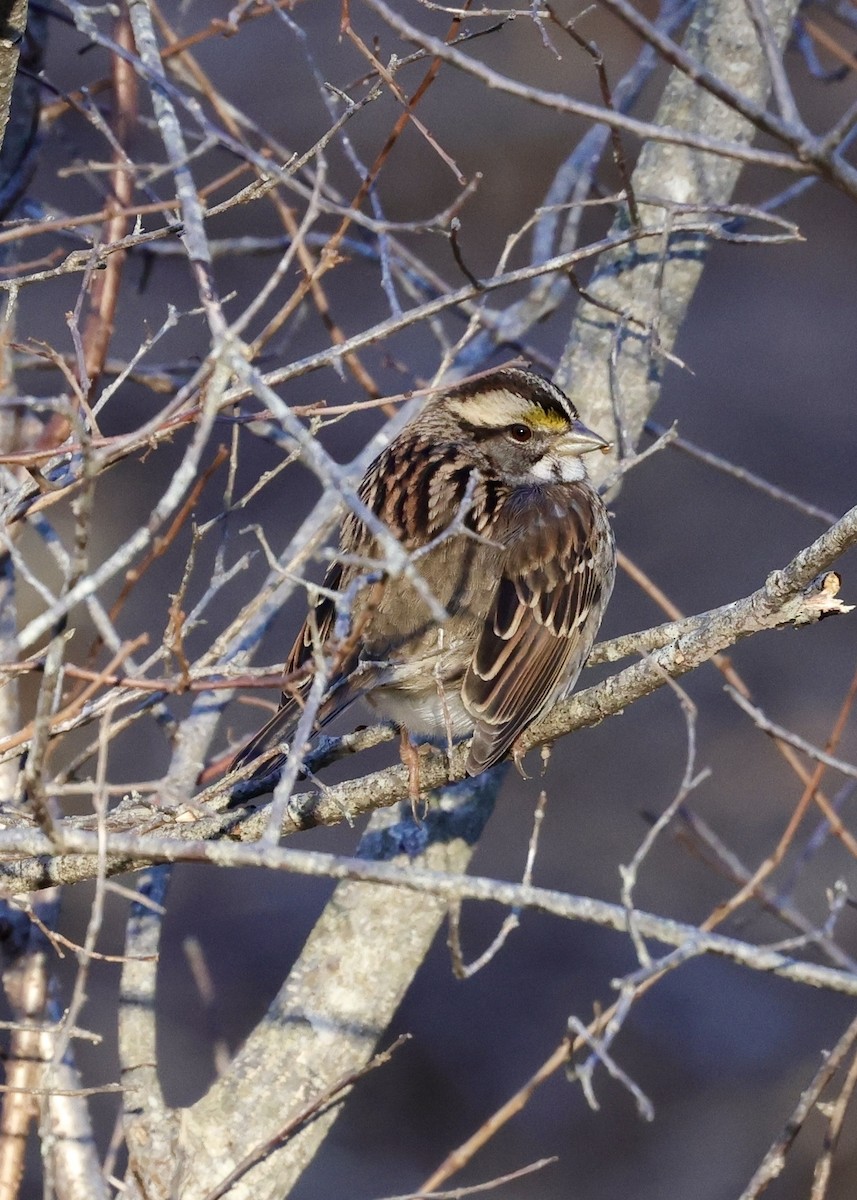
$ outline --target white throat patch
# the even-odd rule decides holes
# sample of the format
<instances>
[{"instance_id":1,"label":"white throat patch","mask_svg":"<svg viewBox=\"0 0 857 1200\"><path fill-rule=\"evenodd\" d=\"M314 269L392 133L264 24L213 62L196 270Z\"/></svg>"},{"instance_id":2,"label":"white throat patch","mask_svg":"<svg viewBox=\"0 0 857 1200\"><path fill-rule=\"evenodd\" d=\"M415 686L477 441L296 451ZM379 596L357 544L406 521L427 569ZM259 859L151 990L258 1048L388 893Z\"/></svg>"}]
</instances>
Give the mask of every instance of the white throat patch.
<instances>
[{"instance_id":1,"label":"white throat patch","mask_svg":"<svg viewBox=\"0 0 857 1200\"><path fill-rule=\"evenodd\" d=\"M580 481L586 477L585 465L579 456L563 456L547 453L532 467L532 474L537 480L551 483L562 482L567 483Z\"/></svg>"}]
</instances>

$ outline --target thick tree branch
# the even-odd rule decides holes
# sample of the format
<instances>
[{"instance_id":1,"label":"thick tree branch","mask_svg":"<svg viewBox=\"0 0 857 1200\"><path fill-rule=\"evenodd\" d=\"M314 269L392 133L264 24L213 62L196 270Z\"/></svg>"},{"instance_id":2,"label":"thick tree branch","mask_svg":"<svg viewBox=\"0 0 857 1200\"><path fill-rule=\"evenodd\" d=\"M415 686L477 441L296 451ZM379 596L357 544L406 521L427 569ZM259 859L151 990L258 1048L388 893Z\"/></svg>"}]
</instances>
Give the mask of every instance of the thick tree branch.
<instances>
[{"instance_id":1,"label":"thick tree branch","mask_svg":"<svg viewBox=\"0 0 857 1200\"><path fill-rule=\"evenodd\" d=\"M617 453L623 456L635 446L659 395L664 365L691 302L703 270L708 239L678 234L665 239L656 255L640 254L633 248L603 254L586 289L596 303L581 300L556 380L569 394L595 429L613 429ZM744 108L758 114L769 94L771 74L744 0L711 0L698 6L683 45L688 58L702 65L708 77L717 78L730 93L739 92L745 99ZM730 201L740 173L740 162L671 140L645 143L632 177L636 195L662 199L664 203L715 208ZM684 70L673 69L656 116L657 124L749 145L756 127L742 114L709 91L702 90ZM770 25L781 51L785 44L797 6L794 0L769 0ZM663 208L654 203L639 206L644 226L663 219ZM602 479L610 472L609 459L597 464Z\"/></svg>"},{"instance_id":2,"label":"thick tree branch","mask_svg":"<svg viewBox=\"0 0 857 1200\"><path fill-rule=\"evenodd\" d=\"M838 598L839 577L828 568L857 542L857 506L782 569L771 573L765 585L749 596L709 612L657 627L641 639L645 659L560 703L525 734L521 745L530 750L579 729L593 726L705 662L746 636L790 625L801 626L851 609ZM95 835L84 832L81 819L66 822L60 830L62 853L36 831L10 819L8 828L0 831L0 849L8 858L0 866L0 886L11 891L33 890L61 882L77 882L95 875ZM292 796L282 830L284 836L317 824L334 824L394 803L408 796L408 771L401 765L324 789ZM207 816L192 822L164 814L157 823L178 841L214 839L224 834L250 841L263 835L267 817L264 811L237 824L235 815ZM449 756L433 753L421 763L421 782L426 790L464 779L465 745L460 745ZM106 866L110 875L144 866L148 860L133 851L144 843L113 838ZM132 807L113 815L112 833L118 824L138 826L141 814ZM240 785L234 794L256 794L261 790L255 785ZM117 855L120 843L130 848Z\"/></svg>"}]
</instances>

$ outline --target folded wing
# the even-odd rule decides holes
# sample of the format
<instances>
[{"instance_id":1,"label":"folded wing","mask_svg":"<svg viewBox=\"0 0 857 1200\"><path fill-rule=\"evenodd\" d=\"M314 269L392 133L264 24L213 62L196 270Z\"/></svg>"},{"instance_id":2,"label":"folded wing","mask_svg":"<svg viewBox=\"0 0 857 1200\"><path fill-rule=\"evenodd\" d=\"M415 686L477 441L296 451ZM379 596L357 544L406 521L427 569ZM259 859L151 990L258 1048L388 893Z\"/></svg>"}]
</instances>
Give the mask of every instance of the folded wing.
<instances>
[{"instance_id":1,"label":"folded wing","mask_svg":"<svg viewBox=\"0 0 857 1200\"><path fill-rule=\"evenodd\" d=\"M476 774L502 760L519 734L556 700L571 690L593 644L613 582L613 555L611 534L598 497L588 489L566 484L527 489L508 502L503 521L492 537L505 547L503 569L485 625L464 680L462 699L476 726L467 766L469 774Z\"/></svg>"}]
</instances>

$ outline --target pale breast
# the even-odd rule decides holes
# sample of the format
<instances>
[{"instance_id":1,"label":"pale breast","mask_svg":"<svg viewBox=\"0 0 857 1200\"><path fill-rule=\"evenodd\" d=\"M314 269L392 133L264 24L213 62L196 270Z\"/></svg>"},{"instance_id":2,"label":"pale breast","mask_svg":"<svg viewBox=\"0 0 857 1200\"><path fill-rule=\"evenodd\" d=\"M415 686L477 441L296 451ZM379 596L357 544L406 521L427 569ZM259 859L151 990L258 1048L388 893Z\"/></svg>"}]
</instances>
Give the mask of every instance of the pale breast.
<instances>
[{"instance_id":1,"label":"pale breast","mask_svg":"<svg viewBox=\"0 0 857 1200\"><path fill-rule=\"evenodd\" d=\"M374 689L365 699L381 716L402 726L411 733L440 745L449 744L468 736L473 732L474 722L461 704L460 691L462 674L457 680L444 683L440 680L432 681L428 689L390 685Z\"/></svg>"}]
</instances>

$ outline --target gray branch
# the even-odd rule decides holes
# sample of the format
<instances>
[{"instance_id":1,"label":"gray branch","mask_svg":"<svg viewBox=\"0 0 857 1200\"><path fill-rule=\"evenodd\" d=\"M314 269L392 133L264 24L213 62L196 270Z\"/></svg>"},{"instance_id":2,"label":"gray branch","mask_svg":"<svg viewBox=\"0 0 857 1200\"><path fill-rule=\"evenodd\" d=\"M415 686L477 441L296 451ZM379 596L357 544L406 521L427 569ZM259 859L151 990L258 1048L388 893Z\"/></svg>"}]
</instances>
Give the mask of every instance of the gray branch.
<instances>
[{"instance_id":1,"label":"gray branch","mask_svg":"<svg viewBox=\"0 0 857 1200\"><path fill-rule=\"evenodd\" d=\"M640 639L641 660L599 684L579 692L557 706L527 731L522 745L530 750L581 728L592 727L710 659L744 637L770 629L811 624L824 617L851 611L838 597L839 576L827 568L857 542L857 506L782 569L771 573L764 586L749 596L706 613L661 625ZM7 858L0 865L0 885L12 891L25 891L92 878L97 870L95 834L87 831L88 820L70 819L57 829L61 851L22 817L15 822L9 813L6 830L0 830L0 849ZM291 798L281 831L285 836L317 824L334 824L393 804L408 796L408 771L398 766L324 789L295 795ZM159 822L181 857L180 843L221 837L252 842L262 837L267 825L266 811L238 823L235 813L214 813L192 822L164 813ZM145 857L145 841L137 831L143 814L132 802L112 815L107 870L111 875L160 861L173 861L170 856ZM465 744L447 756L433 753L421 763L420 776L423 788L440 788L464 779ZM257 865L265 866L265 846L257 847ZM377 735L368 730L367 743L377 744ZM226 804L228 797L221 792L218 803Z\"/></svg>"}]
</instances>

